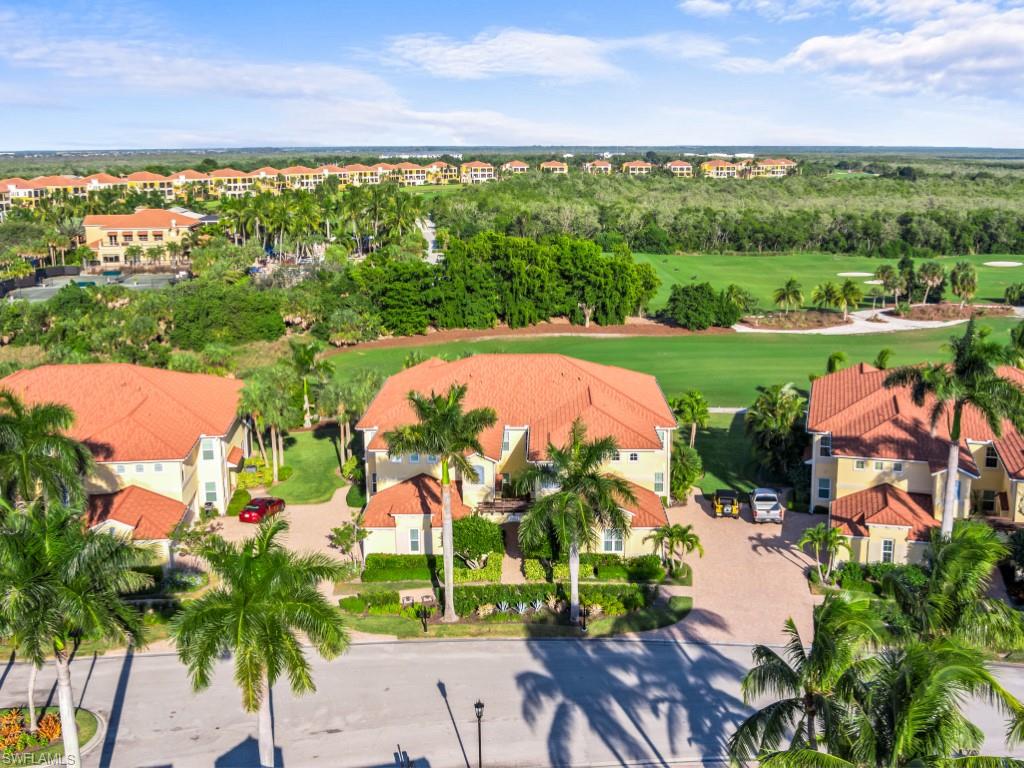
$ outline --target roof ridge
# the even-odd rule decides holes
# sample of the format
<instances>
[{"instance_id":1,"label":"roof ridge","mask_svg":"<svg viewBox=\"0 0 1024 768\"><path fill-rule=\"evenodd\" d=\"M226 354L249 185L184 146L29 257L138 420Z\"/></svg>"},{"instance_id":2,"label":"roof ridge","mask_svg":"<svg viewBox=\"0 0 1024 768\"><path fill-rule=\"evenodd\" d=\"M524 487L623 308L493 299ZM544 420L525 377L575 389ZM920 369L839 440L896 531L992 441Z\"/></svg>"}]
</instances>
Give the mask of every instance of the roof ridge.
<instances>
[{"instance_id":1,"label":"roof ridge","mask_svg":"<svg viewBox=\"0 0 1024 768\"><path fill-rule=\"evenodd\" d=\"M656 420L661 416L655 412L642 402L636 399L623 390L613 386L599 377L579 365L580 361L604 368L610 367L599 363L595 363L591 361L582 361L563 354L555 353L559 357L565 360L573 367L592 378L597 380L604 386L618 393L627 401L635 404L641 409L651 416ZM660 392L660 385L657 385L657 379L650 374L646 374L638 371L633 371L627 368L622 368L635 374L646 377L653 378Z\"/></svg>"},{"instance_id":2,"label":"roof ridge","mask_svg":"<svg viewBox=\"0 0 1024 768\"><path fill-rule=\"evenodd\" d=\"M208 424L207 418L199 414L186 403L181 401L175 396L170 393L165 387L149 378L147 375L141 373L142 370L152 370L144 367L134 372L156 389L157 389L171 400L179 405L204 425ZM229 380L223 377L218 377L207 374L198 373L185 375L192 375L205 376L211 379L222 380ZM181 373L175 372L167 371L171 373Z\"/></svg>"}]
</instances>

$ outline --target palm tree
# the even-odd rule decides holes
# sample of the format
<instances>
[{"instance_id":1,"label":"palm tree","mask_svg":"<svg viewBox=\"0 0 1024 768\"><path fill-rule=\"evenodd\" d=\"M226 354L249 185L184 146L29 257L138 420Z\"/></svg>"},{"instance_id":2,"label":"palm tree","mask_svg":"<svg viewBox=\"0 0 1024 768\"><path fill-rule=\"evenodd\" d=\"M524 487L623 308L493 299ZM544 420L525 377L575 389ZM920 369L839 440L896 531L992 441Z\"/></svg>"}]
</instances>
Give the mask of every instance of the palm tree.
<instances>
[{"instance_id":1,"label":"palm tree","mask_svg":"<svg viewBox=\"0 0 1024 768\"><path fill-rule=\"evenodd\" d=\"M934 434L943 421L948 437L948 455L942 521L942 535L948 539L952 531L958 482L962 419L965 408L970 407L986 420L990 429L997 437L1002 436L1002 420L1008 420L1019 430L1024 429L1024 391L996 373L996 366L1005 359L1004 349L987 338L987 329L977 330L973 317L968 323L962 337L952 339L950 346L953 356L952 364L937 364L896 368L887 375L884 384L888 388L907 387L916 406L929 405L931 428Z\"/></svg>"},{"instance_id":2,"label":"palm tree","mask_svg":"<svg viewBox=\"0 0 1024 768\"><path fill-rule=\"evenodd\" d=\"M475 477L475 470L468 457L473 454L483 455L483 449L479 441L480 432L496 424L497 416L494 410L488 407L464 411L463 404L467 390L466 385L452 385L445 394L425 396L413 391L408 393L408 400L417 418L418 423L401 426L384 434L389 456L416 453L437 456L440 464L442 495L442 541L445 588L445 607L443 621L454 622L458 620L454 605L454 550L451 502L451 468L456 468L462 477Z\"/></svg>"},{"instance_id":3,"label":"palm tree","mask_svg":"<svg viewBox=\"0 0 1024 768\"><path fill-rule=\"evenodd\" d=\"M837 728L844 736L831 743L828 755L807 744L798 744L788 751L764 752L760 764L769 768L856 768L932 766L1019 766L1020 761L1005 757L976 756L985 739L982 731L965 717L963 709L968 699L988 700L1007 716L1009 723L1007 741L1011 746L1020 742L1024 733L1024 706L998 682L982 652L945 640L929 644L917 641L904 646L887 648L870 660L857 684L850 686L849 704L837 713Z\"/></svg>"},{"instance_id":4,"label":"palm tree","mask_svg":"<svg viewBox=\"0 0 1024 768\"><path fill-rule=\"evenodd\" d=\"M55 659L61 725L67 765L81 765L70 664L74 651L82 640L96 640L133 645L142 643L143 630L140 612L121 598L122 594L142 589L153 582L150 577L135 570L150 561L152 552L122 537L86 528L79 513L70 508L38 500L31 506L8 515L0 529L0 620L10 632L19 650L31 664L29 692L30 718L34 722L34 673L51 653Z\"/></svg>"},{"instance_id":5,"label":"palm tree","mask_svg":"<svg viewBox=\"0 0 1024 768\"><path fill-rule=\"evenodd\" d=\"M581 545L591 549L597 540L597 527L618 531L624 537L628 535L630 522L621 504L637 502L630 483L620 476L601 471L605 464L612 459L618 448L613 437L586 439L586 426L578 419L573 422L566 444L560 448L549 442L547 448L548 462L532 465L518 478L519 491L536 494L533 503L523 516L519 527L519 540L526 547L533 548L542 544L553 534L561 551L568 553L570 584L570 622L575 625L579 620L579 557Z\"/></svg>"},{"instance_id":6,"label":"palm tree","mask_svg":"<svg viewBox=\"0 0 1024 768\"><path fill-rule=\"evenodd\" d=\"M301 643L308 642L323 658L332 659L346 650L348 639L341 614L319 592L319 583L341 577L342 565L324 553L299 555L285 548L277 538L289 528L282 518L265 519L254 536L234 545L217 536L210 536L198 552L222 583L191 602L172 620L171 629L181 662L187 666L193 688L198 692L209 686L216 663L228 652L234 659L235 679L241 690L244 711L257 714L260 765L268 768L274 765L273 727L270 700L271 690L281 673L287 674L293 694L315 692L311 669Z\"/></svg>"},{"instance_id":7,"label":"palm tree","mask_svg":"<svg viewBox=\"0 0 1024 768\"><path fill-rule=\"evenodd\" d=\"M238 414L244 418L249 418L252 424L261 456L264 462L268 461L264 441L264 434L266 430L266 422L263 415L267 407L267 400L272 397L278 397L279 393L273 393L268 390L265 379L256 376L246 380L240 394L238 406Z\"/></svg>"},{"instance_id":8,"label":"palm tree","mask_svg":"<svg viewBox=\"0 0 1024 768\"><path fill-rule=\"evenodd\" d=\"M839 551L844 549L851 553L851 545L847 537L837 528L822 522L805 530L797 544L801 549L813 548L814 555L819 581L823 585L829 583L834 565L835 558ZM822 569L822 552L826 555L827 561L824 573Z\"/></svg>"},{"instance_id":9,"label":"palm tree","mask_svg":"<svg viewBox=\"0 0 1024 768\"><path fill-rule=\"evenodd\" d=\"M647 542L651 542L656 554L661 554L663 558L667 559L673 571L677 565L682 565L684 555L697 551L699 557L703 558L704 550L699 538L692 525L666 524L657 528L643 540Z\"/></svg>"},{"instance_id":10,"label":"palm tree","mask_svg":"<svg viewBox=\"0 0 1024 768\"><path fill-rule=\"evenodd\" d=\"M890 361L895 351L888 347L880 349L871 365L880 370L886 370L889 366Z\"/></svg>"},{"instance_id":11,"label":"palm tree","mask_svg":"<svg viewBox=\"0 0 1024 768\"><path fill-rule=\"evenodd\" d=\"M670 400L669 405L679 422L690 424L689 446L694 447L698 427L705 428L709 422L710 417L708 401L699 390L688 390L681 396Z\"/></svg>"},{"instance_id":12,"label":"palm tree","mask_svg":"<svg viewBox=\"0 0 1024 768\"><path fill-rule=\"evenodd\" d=\"M848 361L848 357L845 352L839 351L835 351L828 356L826 363L826 373L828 374L836 372L842 369Z\"/></svg>"},{"instance_id":13,"label":"palm tree","mask_svg":"<svg viewBox=\"0 0 1024 768\"><path fill-rule=\"evenodd\" d=\"M61 254L61 263L64 264L67 250L78 246L84 236L84 232L83 221L81 217L68 215L60 218L55 222L55 229L62 239L61 245L57 247Z\"/></svg>"},{"instance_id":14,"label":"palm tree","mask_svg":"<svg viewBox=\"0 0 1024 768\"><path fill-rule=\"evenodd\" d=\"M976 269L970 262L958 262L950 272L950 286L953 293L960 298L960 306L962 310L967 301L971 300L977 291L978 286Z\"/></svg>"},{"instance_id":15,"label":"palm tree","mask_svg":"<svg viewBox=\"0 0 1024 768\"><path fill-rule=\"evenodd\" d=\"M41 494L47 499L66 499L71 503L80 505L85 499L84 479L94 468L93 454L83 444L66 435L74 423L74 413L67 405L53 403L41 403L27 406L14 392L0 389L0 483L4 488L4 498L28 503Z\"/></svg>"},{"instance_id":16,"label":"palm tree","mask_svg":"<svg viewBox=\"0 0 1024 768\"><path fill-rule=\"evenodd\" d=\"M905 287L905 277L896 269L890 265L886 264L879 267L875 273L875 279L882 281L883 288L888 292L893 294L894 305L899 304L899 297ZM884 308L884 298L883 300L883 310Z\"/></svg>"},{"instance_id":17,"label":"palm tree","mask_svg":"<svg viewBox=\"0 0 1024 768\"><path fill-rule=\"evenodd\" d=\"M919 283L925 287L922 304L927 304L930 292L942 285L946 277L945 270L942 265L937 262L931 261L924 263L920 268L917 275Z\"/></svg>"},{"instance_id":18,"label":"palm tree","mask_svg":"<svg viewBox=\"0 0 1024 768\"><path fill-rule=\"evenodd\" d=\"M837 299L836 305L843 311L843 317L844 321L848 319L849 313L851 307L858 307L863 299L864 295L863 291L859 285L850 279L846 279L838 288L836 299Z\"/></svg>"},{"instance_id":19,"label":"palm tree","mask_svg":"<svg viewBox=\"0 0 1024 768\"><path fill-rule=\"evenodd\" d=\"M791 618L786 621L784 631L788 638L784 655L769 646L757 645L752 651L754 666L743 678L741 686L744 699L748 703L766 696L776 699L746 719L729 739L728 752L736 763L752 762L777 751L788 734L791 750L804 749L817 752L820 740L830 747L840 740L840 724L851 689L856 686L864 662L860 653L865 647L882 642L886 632L871 597L865 594L844 592L825 596L824 602L814 610L812 643L809 650Z\"/></svg>"},{"instance_id":20,"label":"palm tree","mask_svg":"<svg viewBox=\"0 0 1024 768\"><path fill-rule=\"evenodd\" d=\"M671 453L670 474L670 491L673 499L684 502L693 486L704 476L703 462L698 452L684 442L681 435L677 434L674 439Z\"/></svg>"},{"instance_id":21,"label":"palm tree","mask_svg":"<svg viewBox=\"0 0 1024 768\"><path fill-rule=\"evenodd\" d=\"M804 413L806 402L791 382L786 384L758 387L758 396L744 416L745 431L751 438L755 453L763 466L773 471L784 472L797 446L795 441L796 429Z\"/></svg>"},{"instance_id":22,"label":"palm tree","mask_svg":"<svg viewBox=\"0 0 1024 768\"><path fill-rule=\"evenodd\" d=\"M825 281L827 282L815 286L811 295L811 302L820 309L831 309L839 306L841 293L839 288L833 281Z\"/></svg>"},{"instance_id":23,"label":"palm tree","mask_svg":"<svg viewBox=\"0 0 1024 768\"><path fill-rule=\"evenodd\" d=\"M773 300L776 305L782 307L787 314L793 307L798 307L802 304L804 299L800 284L793 276L787 280L783 286L775 290L773 296Z\"/></svg>"},{"instance_id":24,"label":"palm tree","mask_svg":"<svg viewBox=\"0 0 1024 768\"><path fill-rule=\"evenodd\" d=\"M312 407L310 399L310 379L322 380L329 376L333 369L330 363L317 357L324 347L323 343L317 340L303 342L293 338L289 342L292 357L291 362L296 374L301 381L303 392L303 425L307 428L312 425Z\"/></svg>"}]
</instances>

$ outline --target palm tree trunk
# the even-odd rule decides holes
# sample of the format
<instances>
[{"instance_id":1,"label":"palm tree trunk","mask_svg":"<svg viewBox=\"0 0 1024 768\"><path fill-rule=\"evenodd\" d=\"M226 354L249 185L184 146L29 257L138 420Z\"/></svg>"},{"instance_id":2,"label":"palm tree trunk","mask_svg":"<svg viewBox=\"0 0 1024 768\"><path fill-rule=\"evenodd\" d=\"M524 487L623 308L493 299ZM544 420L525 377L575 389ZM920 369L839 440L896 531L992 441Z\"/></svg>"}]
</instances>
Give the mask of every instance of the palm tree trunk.
<instances>
[{"instance_id":1,"label":"palm tree trunk","mask_svg":"<svg viewBox=\"0 0 1024 768\"><path fill-rule=\"evenodd\" d=\"M958 470L959 448L958 441L951 440L949 446L946 483L942 513L941 534L944 539L950 539L955 518L956 490L956 485L958 477Z\"/></svg>"},{"instance_id":2,"label":"palm tree trunk","mask_svg":"<svg viewBox=\"0 0 1024 768\"><path fill-rule=\"evenodd\" d=\"M278 467L278 459L276 435L277 429L276 425L271 425L270 432L271 448L272 470L272 480L275 485L278 481L279 470Z\"/></svg>"},{"instance_id":3,"label":"palm tree trunk","mask_svg":"<svg viewBox=\"0 0 1024 768\"><path fill-rule=\"evenodd\" d=\"M348 457L349 433L349 423L346 413L341 415L340 429L341 427L341 444L342 459L343 463L347 461Z\"/></svg>"},{"instance_id":4,"label":"palm tree trunk","mask_svg":"<svg viewBox=\"0 0 1024 768\"><path fill-rule=\"evenodd\" d=\"M311 427L311 406L309 396L309 391L308 378L303 376L303 402L304 418L303 423L305 428Z\"/></svg>"},{"instance_id":5,"label":"palm tree trunk","mask_svg":"<svg viewBox=\"0 0 1024 768\"><path fill-rule=\"evenodd\" d=\"M445 459L442 463L442 538L445 606L442 620L447 623L453 623L459 621L454 606L454 553L453 526L451 506L451 486L448 462Z\"/></svg>"},{"instance_id":6,"label":"palm tree trunk","mask_svg":"<svg viewBox=\"0 0 1024 768\"><path fill-rule=\"evenodd\" d=\"M271 693L270 686L264 681L264 690L257 716L257 733L260 764L261 768L274 768L274 742L273 725L271 709Z\"/></svg>"},{"instance_id":7,"label":"palm tree trunk","mask_svg":"<svg viewBox=\"0 0 1024 768\"><path fill-rule=\"evenodd\" d=\"M38 669L37 665L33 662L30 668L28 686L28 690L29 732L34 734L37 730L38 724L37 712L34 699L35 688Z\"/></svg>"},{"instance_id":8,"label":"palm tree trunk","mask_svg":"<svg viewBox=\"0 0 1024 768\"><path fill-rule=\"evenodd\" d=\"M815 725L816 713L814 708L810 701L809 693L805 698L805 713L808 748L813 751L818 751L818 746Z\"/></svg>"},{"instance_id":9,"label":"palm tree trunk","mask_svg":"<svg viewBox=\"0 0 1024 768\"><path fill-rule=\"evenodd\" d=\"M267 459L266 449L264 443L263 433L259 426L258 420L253 420L254 429L261 458L265 463Z\"/></svg>"},{"instance_id":10,"label":"palm tree trunk","mask_svg":"<svg viewBox=\"0 0 1024 768\"><path fill-rule=\"evenodd\" d=\"M689 447L693 448L695 446L695 442L697 430L697 422L693 421L691 424L690 434Z\"/></svg>"},{"instance_id":11,"label":"palm tree trunk","mask_svg":"<svg viewBox=\"0 0 1024 768\"><path fill-rule=\"evenodd\" d=\"M575 626L579 624L580 609L579 590L579 569L580 565L578 544L574 539L570 545L569 550L570 601L570 623Z\"/></svg>"},{"instance_id":12,"label":"palm tree trunk","mask_svg":"<svg viewBox=\"0 0 1024 768\"><path fill-rule=\"evenodd\" d=\"M62 738L67 766L81 766L80 749L71 681L69 659L64 651L57 651L56 656L58 695Z\"/></svg>"},{"instance_id":13,"label":"palm tree trunk","mask_svg":"<svg viewBox=\"0 0 1024 768\"><path fill-rule=\"evenodd\" d=\"M283 430L279 429L278 428L277 435L279 462L282 467L285 463L285 449L283 435Z\"/></svg>"}]
</instances>

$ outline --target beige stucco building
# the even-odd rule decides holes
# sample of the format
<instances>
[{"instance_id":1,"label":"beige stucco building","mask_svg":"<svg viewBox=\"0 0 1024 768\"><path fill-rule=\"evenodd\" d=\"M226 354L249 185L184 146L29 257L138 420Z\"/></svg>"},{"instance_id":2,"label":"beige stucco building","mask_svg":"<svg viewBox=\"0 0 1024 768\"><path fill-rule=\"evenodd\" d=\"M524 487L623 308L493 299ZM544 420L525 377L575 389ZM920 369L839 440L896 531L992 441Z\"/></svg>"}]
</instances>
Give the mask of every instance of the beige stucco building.
<instances>
[{"instance_id":1,"label":"beige stucco building","mask_svg":"<svg viewBox=\"0 0 1024 768\"><path fill-rule=\"evenodd\" d=\"M153 249L165 249L171 243L181 245L188 233L202 225L200 215L168 210L142 208L131 214L91 215L84 216L83 223L86 244L93 252L95 261L102 265L125 265L134 260L125 253L133 246L141 249L142 254L138 258L144 261Z\"/></svg>"}]
</instances>

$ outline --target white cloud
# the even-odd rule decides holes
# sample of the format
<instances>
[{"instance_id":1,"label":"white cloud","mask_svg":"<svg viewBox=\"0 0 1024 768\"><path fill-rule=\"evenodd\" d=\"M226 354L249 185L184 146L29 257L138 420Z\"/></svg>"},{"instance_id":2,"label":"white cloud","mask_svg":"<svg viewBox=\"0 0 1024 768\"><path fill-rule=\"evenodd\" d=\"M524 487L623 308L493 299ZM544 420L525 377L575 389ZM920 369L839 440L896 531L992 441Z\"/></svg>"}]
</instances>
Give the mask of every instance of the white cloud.
<instances>
[{"instance_id":1,"label":"white cloud","mask_svg":"<svg viewBox=\"0 0 1024 768\"><path fill-rule=\"evenodd\" d=\"M680 9L686 13L693 15L705 17L723 16L729 14L732 10L731 3L727 0L683 0L679 4Z\"/></svg>"},{"instance_id":2,"label":"white cloud","mask_svg":"<svg viewBox=\"0 0 1024 768\"><path fill-rule=\"evenodd\" d=\"M615 53L638 51L675 58L695 59L719 56L725 53L725 45L711 38L685 33L661 33L643 36L604 39L511 28L479 34L464 43L443 35L419 34L401 36L393 39L387 50L387 59L424 70L434 76L467 80L485 79L500 76L533 76L565 82L617 79L627 74L613 60Z\"/></svg>"},{"instance_id":3,"label":"white cloud","mask_svg":"<svg viewBox=\"0 0 1024 768\"><path fill-rule=\"evenodd\" d=\"M708 17L722 16L735 12L749 12L774 21L792 21L807 18L821 11L829 8L834 4L834 0L682 0L679 4L680 10L692 15ZM865 2L881 2L885 0L865 0ZM911 0L919 3L925 0Z\"/></svg>"},{"instance_id":4,"label":"white cloud","mask_svg":"<svg viewBox=\"0 0 1024 768\"><path fill-rule=\"evenodd\" d=\"M893 94L909 94L925 91L942 94L972 94L1002 97L1024 92L1020 73L1024 67L1024 8L992 9L983 13L977 4L947 3L945 8L928 13L938 14L915 22L906 30L867 28L848 35L814 37L805 41L782 60L782 64L828 75L857 90Z\"/></svg>"}]
</instances>

